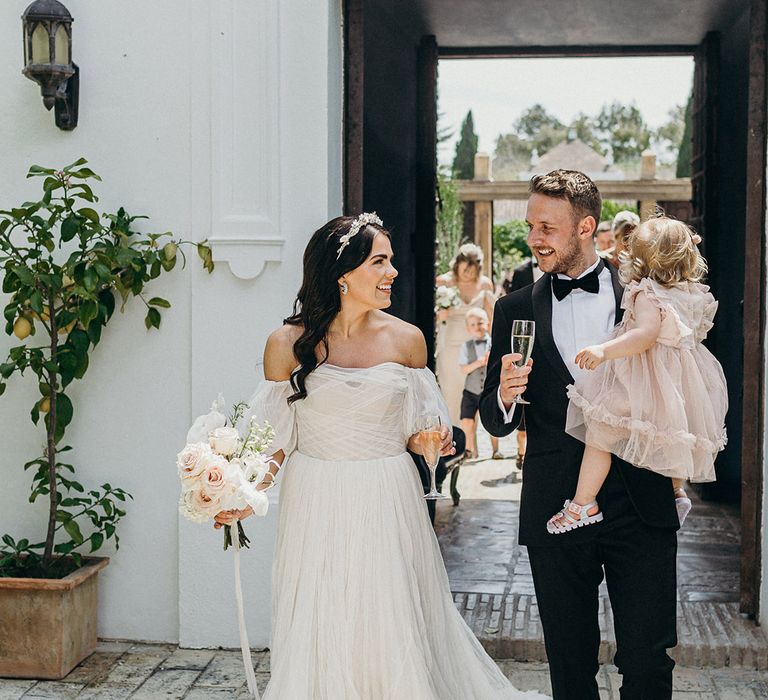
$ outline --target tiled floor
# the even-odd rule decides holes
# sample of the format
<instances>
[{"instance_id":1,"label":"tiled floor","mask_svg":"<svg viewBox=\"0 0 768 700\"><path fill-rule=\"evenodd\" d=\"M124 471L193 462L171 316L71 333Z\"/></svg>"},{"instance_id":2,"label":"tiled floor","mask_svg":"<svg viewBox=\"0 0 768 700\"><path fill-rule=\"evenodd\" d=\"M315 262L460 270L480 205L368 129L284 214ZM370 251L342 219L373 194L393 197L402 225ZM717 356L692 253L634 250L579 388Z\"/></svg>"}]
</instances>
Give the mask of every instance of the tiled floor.
<instances>
[{"instance_id":1,"label":"tiled floor","mask_svg":"<svg viewBox=\"0 0 768 700\"><path fill-rule=\"evenodd\" d=\"M545 659L534 589L526 549L517 544L517 523L522 473L516 469L514 459L496 460L484 459L462 466L458 484L463 499L456 509L447 501L438 503L436 528L457 605L476 634L496 658ZM690 665L729 666L768 669L768 645L761 629L738 613L740 523L736 506L700 502L694 497L694 508L678 537L678 632L680 644L673 654L679 662ZM604 583L601 588L600 622L605 642L601 657L604 662L609 662L615 649L607 590ZM490 444L486 434L480 433L480 456L490 456ZM514 456L516 446L510 437L500 444L503 454Z\"/></svg>"}]
</instances>

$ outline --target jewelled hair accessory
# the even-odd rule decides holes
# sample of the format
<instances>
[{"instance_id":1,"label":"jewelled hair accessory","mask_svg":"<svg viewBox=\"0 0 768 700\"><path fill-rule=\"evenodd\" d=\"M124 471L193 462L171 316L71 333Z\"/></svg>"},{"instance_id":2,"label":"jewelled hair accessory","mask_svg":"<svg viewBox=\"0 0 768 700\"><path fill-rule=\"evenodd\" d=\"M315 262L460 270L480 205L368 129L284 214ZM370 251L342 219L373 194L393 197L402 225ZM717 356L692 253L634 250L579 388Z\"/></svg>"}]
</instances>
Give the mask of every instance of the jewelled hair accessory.
<instances>
[{"instance_id":1,"label":"jewelled hair accessory","mask_svg":"<svg viewBox=\"0 0 768 700\"><path fill-rule=\"evenodd\" d=\"M349 243L351 238L355 236L361 229L370 224L376 224L380 226L383 224L382 220L378 217L376 213L372 212L373 213L363 213L358 216L351 225L349 231L339 238L341 244L337 251L337 260L339 259L344 249Z\"/></svg>"}]
</instances>

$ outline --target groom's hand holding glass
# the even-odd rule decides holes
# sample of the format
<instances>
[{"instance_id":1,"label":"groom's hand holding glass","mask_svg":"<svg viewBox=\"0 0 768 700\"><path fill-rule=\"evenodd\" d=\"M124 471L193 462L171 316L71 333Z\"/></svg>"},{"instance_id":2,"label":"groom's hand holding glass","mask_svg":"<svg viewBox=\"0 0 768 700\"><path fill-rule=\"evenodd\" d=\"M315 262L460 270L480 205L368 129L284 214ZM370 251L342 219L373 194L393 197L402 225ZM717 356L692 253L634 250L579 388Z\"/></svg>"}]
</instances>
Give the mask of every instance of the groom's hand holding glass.
<instances>
[{"instance_id":1,"label":"groom's hand holding glass","mask_svg":"<svg viewBox=\"0 0 768 700\"><path fill-rule=\"evenodd\" d=\"M522 367L517 365L523 358L521 354L517 353L510 353L502 356L501 361L501 365L499 389L499 393L501 400L504 405L506 410L510 409L516 401L517 397L524 393L527 387L528 377L532 368L533 360L529 359L527 363Z\"/></svg>"}]
</instances>

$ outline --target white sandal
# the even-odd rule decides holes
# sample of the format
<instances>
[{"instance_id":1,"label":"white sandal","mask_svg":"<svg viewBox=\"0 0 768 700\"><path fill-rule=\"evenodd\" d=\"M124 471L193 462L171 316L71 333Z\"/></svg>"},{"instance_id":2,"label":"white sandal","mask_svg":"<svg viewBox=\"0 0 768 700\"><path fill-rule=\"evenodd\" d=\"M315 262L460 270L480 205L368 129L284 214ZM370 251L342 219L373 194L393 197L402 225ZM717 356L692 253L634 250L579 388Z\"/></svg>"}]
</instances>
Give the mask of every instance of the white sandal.
<instances>
[{"instance_id":1,"label":"white sandal","mask_svg":"<svg viewBox=\"0 0 768 700\"><path fill-rule=\"evenodd\" d=\"M578 528L603 521L603 513L600 511L592 515L588 514L589 510L597 506L597 502L593 501L583 506L575 503L566 499L562 510L560 511L547 522L547 531L551 534L562 534ZM563 519L567 521L565 524L556 524L556 521Z\"/></svg>"}]
</instances>

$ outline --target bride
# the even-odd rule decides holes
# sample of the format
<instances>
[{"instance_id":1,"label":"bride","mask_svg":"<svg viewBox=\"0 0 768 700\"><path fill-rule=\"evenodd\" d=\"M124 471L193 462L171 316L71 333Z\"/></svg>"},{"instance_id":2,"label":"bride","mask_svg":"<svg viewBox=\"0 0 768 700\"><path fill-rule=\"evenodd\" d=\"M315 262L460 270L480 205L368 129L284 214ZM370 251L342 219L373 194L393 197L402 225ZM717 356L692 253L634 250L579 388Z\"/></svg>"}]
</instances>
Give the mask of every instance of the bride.
<instances>
[{"instance_id":1,"label":"bride","mask_svg":"<svg viewBox=\"0 0 768 700\"><path fill-rule=\"evenodd\" d=\"M390 236L375 213L356 217L338 217L316 231L304 253L304 278L291 316L268 338L264 358L266 383L251 403L260 419L268 419L275 429L276 461L284 467L273 581L271 677L263 700L513 700L543 696L516 691L481 646L455 609L437 541L429 522L415 465L405 448L422 453L417 433L427 415L441 415L443 426L451 424L432 373L427 369L425 340L417 328L382 311L391 305L392 284L398 274L393 264ZM251 515L251 511L224 511L217 516L217 527ZM453 453L449 429L443 428L442 454ZM267 474L261 488L273 485L275 473Z\"/></svg>"}]
</instances>

